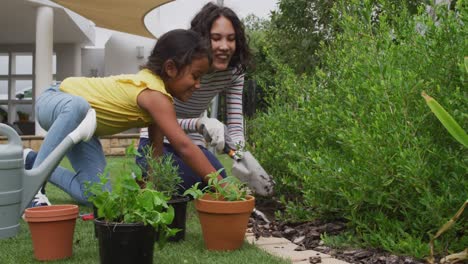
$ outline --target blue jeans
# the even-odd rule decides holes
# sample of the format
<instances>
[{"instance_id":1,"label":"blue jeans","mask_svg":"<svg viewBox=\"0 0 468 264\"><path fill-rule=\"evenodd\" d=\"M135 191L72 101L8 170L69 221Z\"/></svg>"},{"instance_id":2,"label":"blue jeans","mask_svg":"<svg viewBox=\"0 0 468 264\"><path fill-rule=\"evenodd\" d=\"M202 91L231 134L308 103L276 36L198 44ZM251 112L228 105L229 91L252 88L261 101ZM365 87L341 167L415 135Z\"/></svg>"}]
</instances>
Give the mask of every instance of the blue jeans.
<instances>
[{"instance_id":1,"label":"blue jeans","mask_svg":"<svg viewBox=\"0 0 468 264\"><path fill-rule=\"evenodd\" d=\"M200 182L199 188L204 188L206 185L196 173L186 164L184 162L170 144L164 143L163 150L164 155L171 154L173 158L175 166L178 166L179 171L179 175L183 181L182 183L183 189L179 190L180 193L182 193L187 189L193 186L195 183ZM138 151L141 155L136 157L136 162L142 169L143 173L143 177L146 177L147 162L144 156L144 150L146 146L150 144L150 140L147 138L140 138L138 147ZM216 170L223 168L223 166L213 153L209 151L204 147L198 146ZM221 175L224 179L226 177L226 173L224 169L221 173Z\"/></svg>"},{"instance_id":2,"label":"blue jeans","mask_svg":"<svg viewBox=\"0 0 468 264\"><path fill-rule=\"evenodd\" d=\"M42 128L48 131L35 160L33 168L37 167L62 141L71 132L81 123L90 108L89 104L84 98L65 93L58 90L58 86L53 86L39 96L36 103L36 114L38 122ZM87 199L88 195L85 194L85 182L99 182L98 174L103 173L106 163L105 156L100 142L98 137L94 136L87 142L81 142L72 147L66 154L75 172L69 170L62 167L57 167L50 176L49 181L67 193L78 202L83 204L90 205Z\"/></svg>"}]
</instances>

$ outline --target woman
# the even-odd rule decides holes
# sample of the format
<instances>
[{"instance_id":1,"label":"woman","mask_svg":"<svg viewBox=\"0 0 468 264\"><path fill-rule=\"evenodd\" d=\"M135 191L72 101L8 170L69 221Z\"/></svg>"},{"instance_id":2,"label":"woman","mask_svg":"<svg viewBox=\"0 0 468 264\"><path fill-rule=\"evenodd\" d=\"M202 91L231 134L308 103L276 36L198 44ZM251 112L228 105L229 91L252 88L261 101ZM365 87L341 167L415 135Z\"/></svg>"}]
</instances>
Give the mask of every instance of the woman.
<instances>
[{"instance_id":1,"label":"woman","mask_svg":"<svg viewBox=\"0 0 468 264\"><path fill-rule=\"evenodd\" d=\"M235 149L239 146L244 146L244 132L242 108L242 97L244 82L244 74L250 59L250 52L242 23L233 10L224 6L219 6L213 3L207 3L195 16L191 22L191 29L197 32L210 41L213 58L211 66L211 72L202 77L200 89L194 92L192 97L186 102L175 100L176 114L181 127L201 150L211 163L218 170L223 167L219 160L206 147L207 141L219 151L223 150L225 143L225 125L213 118L200 117L208 108L213 98L221 92L226 91L227 121L227 133L234 144L229 145L230 149ZM173 154L174 163L178 166L180 176L183 180L183 189L188 189L197 182L201 182L199 177L185 164L169 142L165 139L164 154ZM149 144L147 130L142 128L138 151L143 154L145 147ZM137 158L137 162L145 171L146 165L144 155ZM226 177L225 171L221 171L221 176ZM203 188L205 186L202 182L199 187Z\"/></svg>"}]
</instances>

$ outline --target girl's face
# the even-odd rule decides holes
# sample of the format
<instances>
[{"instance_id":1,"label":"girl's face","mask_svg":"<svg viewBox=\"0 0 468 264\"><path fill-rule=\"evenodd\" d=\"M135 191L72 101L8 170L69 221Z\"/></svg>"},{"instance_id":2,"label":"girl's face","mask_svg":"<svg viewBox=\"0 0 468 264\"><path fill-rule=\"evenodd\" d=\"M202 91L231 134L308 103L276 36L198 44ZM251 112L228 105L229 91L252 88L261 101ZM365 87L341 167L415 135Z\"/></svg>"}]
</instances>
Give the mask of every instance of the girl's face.
<instances>
[{"instance_id":1,"label":"girl's face","mask_svg":"<svg viewBox=\"0 0 468 264\"><path fill-rule=\"evenodd\" d=\"M232 57L235 52L236 48L236 33L232 24L230 20L225 17L221 16L213 22L210 32L210 36L213 59L212 68L216 71L222 70L226 70Z\"/></svg>"},{"instance_id":2,"label":"girl's face","mask_svg":"<svg viewBox=\"0 0 468 264\"><path fill-rule=\"evenodd\" d=\"M179 72L172 61L166 62L166 72L169 77L165 83L167 91L174 97L184 102L189 100L193 93L196 89L200 88L200 82L201 76L208 72L209 68L209 61L207 57L201 57L203 58L193 59L191 64L183 67Z\"/></svg>"}]
</instances>

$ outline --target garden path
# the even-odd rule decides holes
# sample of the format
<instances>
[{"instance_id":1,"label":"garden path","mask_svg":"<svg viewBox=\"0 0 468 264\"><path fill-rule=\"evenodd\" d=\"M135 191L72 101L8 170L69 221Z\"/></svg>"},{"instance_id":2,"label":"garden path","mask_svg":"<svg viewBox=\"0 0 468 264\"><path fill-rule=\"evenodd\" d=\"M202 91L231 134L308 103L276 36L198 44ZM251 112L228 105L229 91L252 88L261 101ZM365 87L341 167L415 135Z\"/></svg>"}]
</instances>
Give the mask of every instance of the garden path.
<instances>
[{"instance_id":1,"label":"garden path","mask_svg":"<svg viewBox=\"0 0 468 264\"><path fill-rule=\"evenodd\" d=\"M318 263L329 264L347 264L348 262L336 259L329 255L312 250L305 250L297 251L298 246L287 239L283 238L273 237L261 237L255 238L255 234L250 230L247 234L246 238L248 242L260 248L273 255L288 259L294 264Z\"/></svg>"}]
</instances>

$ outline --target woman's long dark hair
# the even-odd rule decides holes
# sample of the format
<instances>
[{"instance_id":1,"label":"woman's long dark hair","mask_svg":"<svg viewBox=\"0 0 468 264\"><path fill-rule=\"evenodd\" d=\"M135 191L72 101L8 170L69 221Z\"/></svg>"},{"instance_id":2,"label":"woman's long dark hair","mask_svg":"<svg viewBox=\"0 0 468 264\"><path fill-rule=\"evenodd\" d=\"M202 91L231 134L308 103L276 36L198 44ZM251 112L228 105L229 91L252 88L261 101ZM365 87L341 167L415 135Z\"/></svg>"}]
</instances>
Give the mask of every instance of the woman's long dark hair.
<instances>
[{"instance_id":1,"label":"woman's long dark hair","mask_svg":"<svg viewBox=\"0 0 468 264\"><path fill-rule=\"evenodd\" d=\"M232 57L228 67L237 67L241 72L245 72L246 68L250 65L250 61L251 53L247 41L243 24L233 10L227 7L217 5L213 3L209 2L195 15L191 22L191 29L200 34L206 39L210 40L210 34L213 23L220 17L225 17L231 22L235 30L236 48L235 52Z\"/></svg>"}]
</instances>

